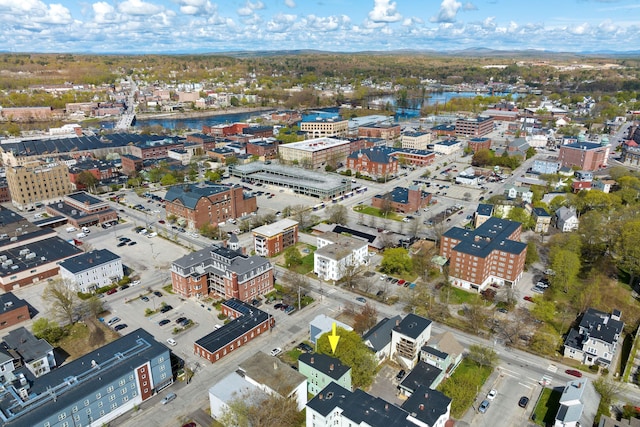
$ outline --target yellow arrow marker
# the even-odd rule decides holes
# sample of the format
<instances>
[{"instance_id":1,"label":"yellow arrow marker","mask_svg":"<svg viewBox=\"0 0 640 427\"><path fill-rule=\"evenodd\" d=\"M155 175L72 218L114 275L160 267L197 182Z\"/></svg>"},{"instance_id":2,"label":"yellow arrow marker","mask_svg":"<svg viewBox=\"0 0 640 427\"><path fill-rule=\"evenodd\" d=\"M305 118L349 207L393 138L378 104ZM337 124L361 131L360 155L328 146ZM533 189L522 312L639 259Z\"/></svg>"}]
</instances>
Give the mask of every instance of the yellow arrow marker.
<instances>
[{"instance_id":1,"label":"yellow arrow marker","mask_svg":"<svg viewBox=\"0 0 640 427\"><path fill-rule=\"evenodd\" d=\"M340 338L340 336L336 335L336 325L335 321L332 325L332 333L328 337L332 351L334 354Z\"/></svg>"}]
</instances>

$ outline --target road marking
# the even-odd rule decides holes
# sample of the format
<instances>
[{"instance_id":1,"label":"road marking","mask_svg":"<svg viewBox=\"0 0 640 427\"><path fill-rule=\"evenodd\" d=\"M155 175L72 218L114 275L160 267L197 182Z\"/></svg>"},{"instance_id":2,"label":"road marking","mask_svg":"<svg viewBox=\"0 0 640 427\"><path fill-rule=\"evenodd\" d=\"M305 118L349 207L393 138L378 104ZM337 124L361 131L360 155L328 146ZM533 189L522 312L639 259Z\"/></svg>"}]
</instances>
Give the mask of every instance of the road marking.
<instances>
[{"instance_id":1,"label":"road marking","mask_svg":"<svg viewBox=\"0 0 640 427\"><path fill-rule=\"evenodd\" d=\"M519 382L518 384L528 389L532 389L533 387L529 385L525 384Z\"/></svg>"},{"instance_id":2,"label":"road marking","mask_svg":"<svg viewBox=\"0 0 640 427\"><path fill-rule=\"evenodd\" d=\"M550 364L547 369L549 371L554 373L557 372L558 369L556 365Z\"/></svg>"}]
</instances>

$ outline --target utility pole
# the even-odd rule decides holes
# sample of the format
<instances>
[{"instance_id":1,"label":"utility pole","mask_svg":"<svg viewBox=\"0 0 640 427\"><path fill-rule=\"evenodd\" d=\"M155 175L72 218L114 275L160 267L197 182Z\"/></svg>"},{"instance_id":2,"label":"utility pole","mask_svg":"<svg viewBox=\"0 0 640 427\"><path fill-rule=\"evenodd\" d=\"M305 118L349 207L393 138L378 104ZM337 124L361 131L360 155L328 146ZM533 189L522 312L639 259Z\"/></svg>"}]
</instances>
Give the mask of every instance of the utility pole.
<instances>
[{"instance_id":1,"label":"utility pole","mask_svg":"<svg viewBox=\"0 0 640 427\"><path fill-rule=\"evenodd\" d=\"M299 284L298 289L298 310L301 310L301 288Z\"/></svg>"}]
</instances>

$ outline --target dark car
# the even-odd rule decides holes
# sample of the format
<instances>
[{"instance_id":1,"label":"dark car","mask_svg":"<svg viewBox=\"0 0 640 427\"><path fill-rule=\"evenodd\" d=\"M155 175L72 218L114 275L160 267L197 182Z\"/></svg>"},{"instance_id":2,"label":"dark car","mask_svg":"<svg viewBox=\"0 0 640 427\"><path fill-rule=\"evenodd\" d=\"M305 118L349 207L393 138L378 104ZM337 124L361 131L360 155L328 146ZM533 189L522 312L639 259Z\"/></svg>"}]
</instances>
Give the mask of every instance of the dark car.
<instances>
[{"instance_id":1,"label":"dark car","mask_svg":"<svg viewBox=\"0 0 640 427\"><path fill-rule=\"evenodd\" d=\"M278 303L274 305L274 309L280 309L283 305L282 303Z\"/></svg>"},{"instance_id":2,"label":"dark car","mask_svg":"<svg viewBox=\"0 0 640 427\"><path fill-rule=\"evenodd\" d=\"M284 311L290 306L287 304L282 304L280 308L280 310Z\"/></svg>"},{"instance_id":3,"label":"dark car","mask_svg":"<svg viewBox=\"0 0 640 427\"><path fill-rule=\"evenodd\" d=\"M174 323L180 323L188 319L185 317L180 317L174 321L176 322Z\"/></svg>"},{"instance_id":4,"label":"dark car","mask_svg":"<svg viewBox=\"0 0 640 427\"><path fill-rule=\"evenodd\" d=\"M487 400L483 400L478 408L478 411L481 413L485 413L490 405L490 402Z\"/></svg>"},{"instance_id":5,"label":"dark car","mask_svg":"<svg viewBox=\"0 0 640 427\"><path fill-rule=\"evenodd\" d=\"M122 247L127 245L127 242L123 241L121 243L120 241L117 245L117 247Z\"/></svg>"},{"instance_id":6,"label":"dark car","mask_svg":"<svg viewBox=\"0 0 640 427\"><path fill-rule=\"evenodd\" d=\"M163 326L171 322L170 321L169 319L164 319L158 322L159 327L160 326Z\"/></svg>"},{"instance_id":7,"label":"dark car","mask_svg":"<svg viewBox=\"0 0 640 427\"><path fill-rule=\"evenodd\" d=\"M174 308L170 305L164 305L160 310L161 313L165 313L173 309Z\"/></svg>"},{"instance_id":8,"label":"dark car","mask_svg":"<svg viewBox=\"0 0 640 427\"><path fill-rule=\"evenodd\" d=\"M153 291L153 294L158 297L162 297L164 295L161 292L157 291Z\"/></svg>"},{"instance_id":9,"label":"dark car","mask_svg":"<svg viewBox=\"0 0 640 427\"><path fill-rule=\"evenodd\" d=\"M300 343L298 346L299 349L306 352L313 352L313 347L308 344L304 343Z\"/></svg>"},{"instance_id":10,"label":"dark car","mask_svg":"<svg viewBox=\"0 0 640 427\"><path fill-rule=\"evenodd\" d=\"M149 300L150 299L146 296L141 296L140 299L145 302L148 302Z\"/></svg>"},{"instance_id":11,"label":"dark car","mask_svg":"<svg viewBox=\"0 0 640 427\"><path fill-rule=\"evenodd\" d=\"M396 380L401 381L404 377L406 375L406 371L404 370L400 370L396 376Z\"/></svg>"},{"instance_id":12,"label":"dark car","mask_svg":"<svg viewBox=\"0 0 640 427\"><path fill-rule=\"evenodd\" d=\"M119 331L124 329L128 327L128 325L126 324L119 324L114 327L115 332L116 331Z\"/></svg>"},{"instance_id":13,"label":"dark car","mask_svg":"<svg viewBox=\"0 0 640 427\"><path fill-rule=\"evenodd\" d=\"M131 241L126 245L131 246L135 245L138 243L135 241Z\"/></svg>"},{"instance_id":14,"label":"dark car","mask_svg":"<svg viewBox=\"0 0 640 427\"><path fill-rule=\"evenodd\" d=\"M180 324L180 325L184 327L185 327L192 323L193 322L189 319L187 318L182 321L178 323Z\"/></svg>"},{"instance_id":15,"label":"dark car","mask_svg":"<svg viewBox=\"0 0 640 427\"><path fill-rule=\"evenodd\" d=\"M501 313L505 313L504 314L508 313L508 310L506 308L500 307L502 308L498 308L497 311Z\"/></svg>"},{"instance_id":16,"label":"dark car","mask_svg":"<svg viewBox=\"0 0 640 427\"><path fill-rule=\"evenodd\" d=\"M577 370L569 369L565 371L566 374L574 376L580 378L582 377L582 372L581 372Z\"/></svg>"},{"instance_id":17,"label":"dark car","mask_svg":"<svg viewBox=\"0 0 640 427\"><path fill-rule=\"evenodd\" d=\"M522 408L526 408L529 402L529 398L525 396L523 396L519 399L518 406L520 406Z\"/></svg>"},{"instance_id":18,"label":"dark car","mask_svg":"<svg viewBox=\"0 0 640 427\"><path fill-rule=\"evenodd\" d=\"M124 290L129 288L130 286L127 284L123 284L120 288L120 290Z\"/></svg>"}]
</instances>

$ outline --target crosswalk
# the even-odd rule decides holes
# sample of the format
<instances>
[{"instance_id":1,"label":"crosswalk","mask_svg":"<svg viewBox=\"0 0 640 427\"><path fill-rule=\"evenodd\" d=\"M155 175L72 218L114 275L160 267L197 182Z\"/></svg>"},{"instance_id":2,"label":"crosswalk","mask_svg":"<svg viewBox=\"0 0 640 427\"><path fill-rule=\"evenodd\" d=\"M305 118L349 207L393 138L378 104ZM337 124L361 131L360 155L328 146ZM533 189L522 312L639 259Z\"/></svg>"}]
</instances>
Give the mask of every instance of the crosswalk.
<instances>
[{"instance_id":1,"label":"crosswalk","mask_svg":"<svg viewBox=\"0 0 640 427\"><path fill-rule=\"evenodd\" d=\"M547 370L553 373L557 372L558 369L556 365L552 364L550 364L547 368Z\"/></svg>"}]
</instances>

